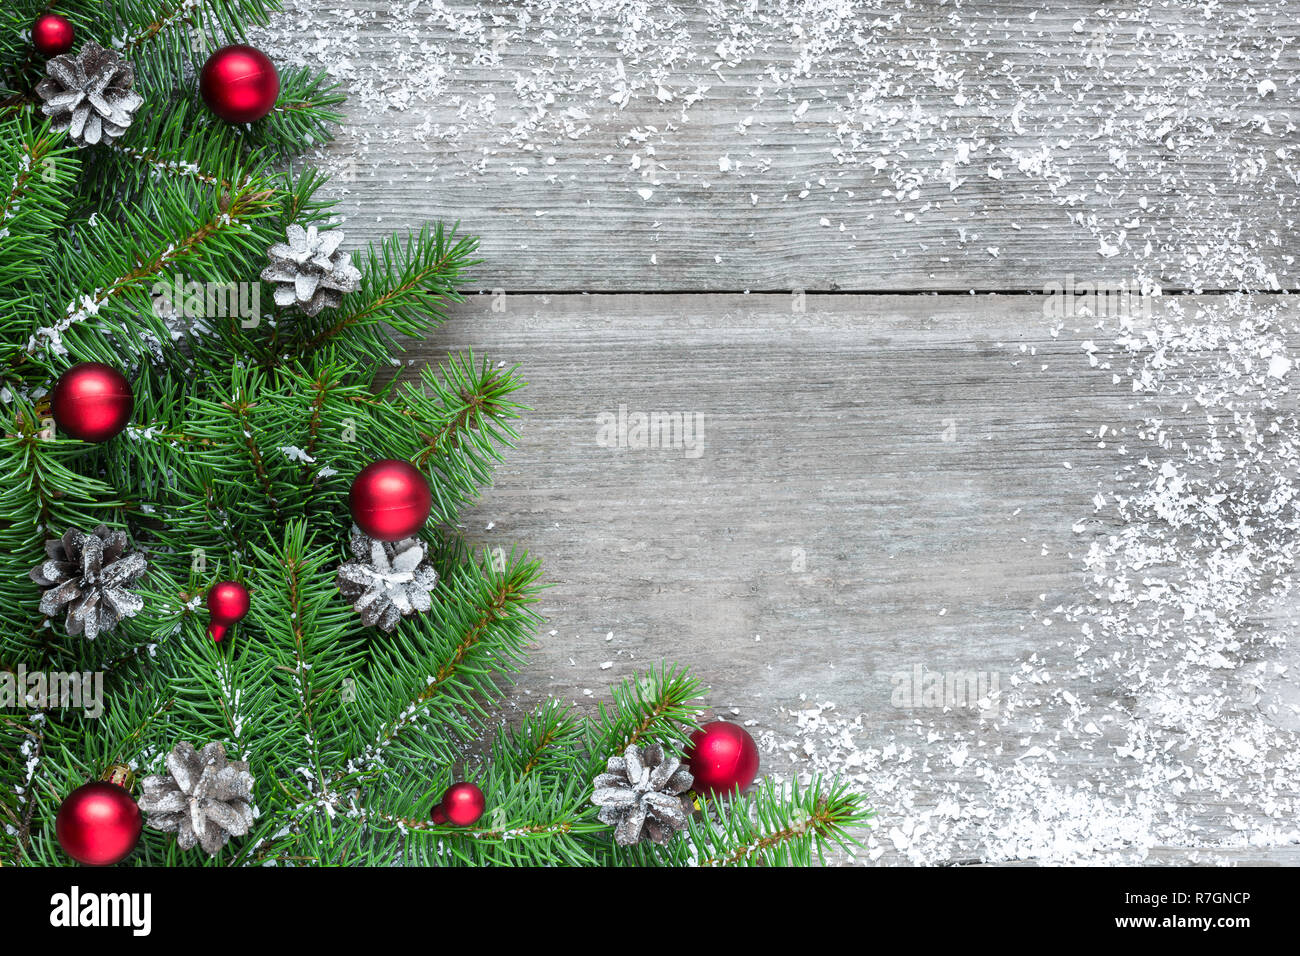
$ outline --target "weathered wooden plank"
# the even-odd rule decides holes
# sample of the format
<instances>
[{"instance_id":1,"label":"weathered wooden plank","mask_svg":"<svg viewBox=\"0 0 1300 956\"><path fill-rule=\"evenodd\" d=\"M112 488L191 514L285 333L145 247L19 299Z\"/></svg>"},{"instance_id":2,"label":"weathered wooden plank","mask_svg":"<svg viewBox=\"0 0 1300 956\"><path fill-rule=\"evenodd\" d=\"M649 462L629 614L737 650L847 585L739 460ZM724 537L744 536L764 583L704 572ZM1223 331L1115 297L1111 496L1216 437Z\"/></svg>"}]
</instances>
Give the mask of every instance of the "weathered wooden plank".
<instances>
[{"instance_id":1,"label":"weathered wooden plank","mask_svg":"<svg viewBox=\"0 0 1300 956\"><path fill-rule=\"evenodd\" d=\"M391 4L380 0L296 0L266 40L281 61L327 68L352 94L340 140L325 153L355 239L369 239L432 219L460 220L484 241L480 287L514 290L1040 290L1052 281L1147 278L1169 288L1295 287L1297 168L1293 143L1299 21L1290 2L1138 3L1103 9L1085 0L1009 0L995 4L920 2L753 3L559 2L552 0Z\"/></svg>"},{"instance_id":2,"label":"weathered wooden plank","mask_svg":"<svg viewBox=\"0 0 1300 956\"><path fill-rule=\"evenodd\" d=\"M1091 369L1082 343L1101 336L1092 317L1050 321L1038 296L553 296L472 297L414 356L424 360L467 349L522 368L529 383L521 442L464 526L469 538L492 547L520 542L545 561L546 590L540 606L554 632L541 636L509 706L524 710L550 694L590 709L610 685L664 659L689 664L712 688L709 705L719 714L747 722L767 747L764 766L781 777L833 766L876 792L886 829L949 798L977 805L980 782L950 762L950 734L974 734L981 759L1004 773L1016 770L1037 712L1015 714L991 726L973 710L898 706L897 677L913 670L999 674L1005 691L1025 660L1037 657L1061 687L1104 710L1129 693L1115 673L1071 674L1078 629L1058 612L1084 593L1083 556L1114 521L1092 504L1099 490L1112 497L1120 463L1179 454L1138 438L1135 425L1145 414L1164 414L1170 428L1201 413L1138 394L1103 368ZM702 416L702 429L670 433L666 446L640 448L600 429L622 411ZM1264 818L1243 799L1171 794L1212 847L1237 834L1228 821ZM1093 749L1059 745L1061 787L1083 786L1116 771L1109 729ZM923 725L938 734L924 774L880 759L886 744L924 746ZM981 857L968 832L953 839L950 860ZM846 734L869 762L853 764L835 723L861 718ZM1270 859L1267 847L1228 852L1224 859ZM1192 859L1188 852L1166 848L1151 861Z\"/></svg>"}]
</instances>

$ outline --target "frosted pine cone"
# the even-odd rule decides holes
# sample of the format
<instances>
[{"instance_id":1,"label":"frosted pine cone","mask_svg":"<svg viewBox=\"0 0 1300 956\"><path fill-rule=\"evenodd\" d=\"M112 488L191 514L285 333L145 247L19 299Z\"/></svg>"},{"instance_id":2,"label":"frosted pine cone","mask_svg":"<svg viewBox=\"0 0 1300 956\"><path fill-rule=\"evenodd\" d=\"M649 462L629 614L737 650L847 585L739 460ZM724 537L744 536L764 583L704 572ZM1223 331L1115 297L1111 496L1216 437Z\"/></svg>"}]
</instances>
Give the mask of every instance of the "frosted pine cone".
<instances>
[{"instance_id":1,"label":"frosted pine cone","mask_svg":"<svg viewBox=\"0 0 1300 956\"><path fill-rule=\"evenodd\" d=\"M652 744L640 749L634 744L628 746L622 757L609 758L605 772L595 778L591 802L600 807L598 819L614 827L615 842L621 846L631 846L646 838L659 845L667 844L677 831L684 830L694 805L687 793L693 783L693 776L675 756L666 756L660 744Z\"/></svg>"},{"instance_id":2,"label":"frosted pine cone","mask_svg":"<svg viewBox=\"0 0 1300 956\"><path fill-rule=\"evenodd\" d=\"M92 640L102 632L110 632L121 619L133 616L143 608L143 599L127 589L147 572L147 561L138 551L126 555L127 537L125 532L100 525L92 534L70 529L59 539L46 540L45 547L48 559L28 573L32 580L46 590L40 599L39 610L48 617L53 617L66 606L66 628L70 636L83 635Z\"/></svg>"},{"instance_id":3,"label":"frosted pine cone","mask_svg":"<svg viewBox=\"0 0 1300 956\"><path fill-rule=\"evenodd\" d=\"M392 543L372 539L354 525L349 547L355 559L340 566L336 584L343 595L354 602L354 607L366 626L377 627L386 632L392 631L401 619L416 612L426 612L432 608L431 592L437 581L437 573L428 562L426 545L417 538L407 538Z\"/></svg>"},{"instance_id":4,"label":"frosted pine cone","mask_svg":"<svg viewBox=\"0 0 1300 956\"><path fill-rule=\"evenodd\" d=\"M54 130L68 130L69 138L80 147L113 142L124 133L131 124L135 113L144 102L143 97L133 91L134 73L132 66L117 51L104 49L93 41L87 41L77 55L65 54L48 60L46 77L37 84L35 91L43 101L42 111L51 118Z\"/></svg>"},{"instance_id":5,"label":"frosted pine cone","mask_svg":"<svg viewBox=\"0 0 1300 956\"><path fill-rule=\"evenodd\" d=\"M243 836L250 830L254 819L251 804L253 780L246 762L228 760L222 743L209 743L199 752L187 741L178 744L166 758L167 774L144 777L139 807L146 815L147 826L159 832L176 832L179 849L187 850L198 844L210 855L214 855L233 836Z\"/></svg>"},{"instance_id":6,"label":"frosted pine cone","mask_svg":"<svg viewBox=\"0 0 1300 956\"><path fill-rule=\"evenodd\" d=\"M325 307L338 307L344 295L355 290L360 282L360 272L352 263L349 253L338 251L345 234L338 230L319 232L314 224L305 228L294 223L287 227L287 242L274 244L267 253L271 263L261 274L262 279L275 284L274 301L280 307L294 306L306 315L315 316Z\"/></svg>"}]
</instances>

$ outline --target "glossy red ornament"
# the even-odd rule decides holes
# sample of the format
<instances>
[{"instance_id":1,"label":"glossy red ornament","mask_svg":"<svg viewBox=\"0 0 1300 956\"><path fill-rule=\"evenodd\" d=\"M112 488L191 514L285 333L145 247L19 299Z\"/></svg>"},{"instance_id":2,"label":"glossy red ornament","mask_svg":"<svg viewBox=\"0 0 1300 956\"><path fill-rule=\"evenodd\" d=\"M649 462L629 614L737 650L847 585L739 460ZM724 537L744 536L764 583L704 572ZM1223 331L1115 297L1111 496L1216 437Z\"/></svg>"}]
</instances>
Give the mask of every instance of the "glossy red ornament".
<instances>
[{"instance_id":1,"label":"glossy red ornament","mask_svg":"<svg viewBox=\"0 0 1300 956\"><path fill-rule=\"evenodd\" d=\"M485 810L486 803L484 794L478 786L472 783L463 782L452 785L444 794L441 803L433 812L434 823L449 823L459 826L470 826L481 818Z\"/></svg>"},{"instance_id":2,"label":"glossy red ornament","mask_svg":"<svg viewBox=\"0 0 1300 956\"><path fill-rule=\"evenodd\" d=\"M105 781L96 781L77 788L61 804L56 820L56 837L64 852L80 863L95 866L105 866L121 862L135 847L142 832L142 815L135 801L124 787Z\"/></svg>"},{"instance_id":3,"label":"glossy red ornament","mask_svg":"<svg viewBox=\"0 0 1300 956\"><path fill-rule=\"evenodd\" d=\"M207 605L210 615L208 633L214 641L219 642L225 637L231 627L246 616L250 607L250 595L248 590L243 584L233 581L221 581L212 586L207 597Z\"/></svg>"},{"instance_id":4,"label":"glossy red ornament","mask_svg":"<svg viewBox=\"0 0 1300 956\"><path fill-rule=\"evenodd\" d=\"M693 732L685 756L694 779L693 789L706 794L719 795L738 789L743 790L754 781L760 765L757 747L751 735L740 726L724 721L714 721Z\"/></svg>"},{"instance_id":5,"label":"glossy red ornament","mask_svg":"<svg viewBox=\"0 0 1300 956\"><path fill-rule=\"evenodd\" d=\"M101 363L85 362L72 366L60 375L52 390L50 399L51 413L59 431L71 437L90 442L103 442L120 433L130 420L134 405L134 398L130 384L120 370Z\"/></svg>"},{"instance_id":6,"label":"glossy red ornament","mask_svg":"<svg viewBox=\"0 0 1300 956\"><path fill-rule=\"evenodd\" d=\"M271 112L279 93L280 83L274 64L265 54L250 46L237 44L223 47L213 52L204 65L200 74L199 85L200 94L208 108L220 118L232 123L249 123L261 119Z\"/></svg>"},{"instance_id":7,"label":"glossy red ornament","mask_svg":"<svg viewBox=\"0 0 1300 956\"><path fill-rule=\"evenodd\" d=\"M66 53L74 46L75 34L73 26L65 17L52 13L42 13L33 23L31 30L31 38L35 50L43 56L50 57Z\"/></svg>"},{"instance_id":8,"label":"glossy red ornament","mask_svg":"<svg viewBox=\"0 0 1300 956\"><path fill-rule=\"evenodd\" d=\"M349 497L350 513L357 526L370 537L384 541L396 541L413 535L423 527L431 511L433 497L427 480L411 463L399 460L379 460L365 467L352 482Z\"/></svg>"}]
</instances>

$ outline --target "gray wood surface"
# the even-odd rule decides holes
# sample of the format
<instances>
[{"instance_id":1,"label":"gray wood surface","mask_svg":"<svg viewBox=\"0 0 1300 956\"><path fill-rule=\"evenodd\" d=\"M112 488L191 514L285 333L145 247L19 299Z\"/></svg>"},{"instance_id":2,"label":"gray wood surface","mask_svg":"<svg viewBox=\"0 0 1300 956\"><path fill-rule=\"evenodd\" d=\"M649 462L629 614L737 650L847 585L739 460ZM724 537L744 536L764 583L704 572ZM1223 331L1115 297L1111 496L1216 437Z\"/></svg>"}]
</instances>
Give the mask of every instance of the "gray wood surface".
<instances>
[{"instance_id":1,"label":"gray wood surface","mask_svg":"<svg viewBox=\"0 0 1300 956\"><path fill-rule=\"evenodd\" d=\"M1135 423L1147 414L1167 415L1170 425L1196 413L1162 408L1089 364L1081 342L1098 334L1092 318L1049 333L1039 296L809 296L799 313L786 295L534 295L472 298L413 357L432 361L464 349L524 368L528 382L521 443L464 526L468 538L491 548L519 542L544 560L549 589L540 606L554 633L541 635L511 703L523 710L549 694L592 709L610 684L665 659L688 663L710 687L714 712L746 723L759 739L802 742L792 711L832 701L841 717L862 717L854 745L878 749L922 719L943 733L979 731L989 747L1007 746L995 765L1012 766L1025 725L1022 718L985 727L969 709L941 712L892 704L890 676L922 663L928 670L998 672L1005 683L1027 657L1063 661L1077 629L1044 627L1042 617L1083 592L1086 542L1110 530L1091 502L1100 489L1111 494L1124 456L1096 437L1100 423L1133 441ZM690 458L684 448L603 447L599 415L630 411L698 413L704 417L702 453ZM1295 860L1294 846L1198 854L1179 847L1154 851L1152 862ZM962 773L937 766L932 778L911 781L916 807L931 806ZM764 753L765 770L787 777L814 767L801 754ZM1191 810L1210 842L1225 837L1225 805ZM1093 756L1062 773L1075 782L1098 778L1110 758ZM1073 691L1093 701L1122 697L1126 688L1080 681ZM872 789L880 780L868 772L858 782ZM1257 808L1232 805L1230 812L1251 816Z\"/></svg>"},{"instance_id":2,"label":"gray wood surface","mask_svg":"<svg viewBox=\"0 0 1300 956\"><path fill-rule=\"evenodd\" d=\"M1088 0L836 5L726 4L632 5L613 18L604 7L541 2L402 4L314 0L281 25L276 37L287 59L329 69L348 89L347 123L328 155L353 233L369 239L426 219L459 219L484 241L483 287L515 291L1038 290L1067 276L1130 281L1138 270L1167 288L1295 287L1297 199L1291 145L1299 22L1286 3L1223 2L1205 10L1174 4L1133 4L1103 17ZM343 53L315 55L325 35Z\"/></svg>"}]
</instances>

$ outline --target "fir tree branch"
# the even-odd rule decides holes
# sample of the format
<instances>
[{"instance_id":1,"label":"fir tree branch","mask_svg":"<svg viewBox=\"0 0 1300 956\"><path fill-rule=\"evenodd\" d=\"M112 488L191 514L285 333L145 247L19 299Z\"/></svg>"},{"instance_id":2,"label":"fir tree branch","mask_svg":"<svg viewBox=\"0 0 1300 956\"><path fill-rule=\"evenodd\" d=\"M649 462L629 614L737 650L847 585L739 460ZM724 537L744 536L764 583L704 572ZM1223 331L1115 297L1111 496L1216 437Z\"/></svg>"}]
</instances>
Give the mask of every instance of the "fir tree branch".
<instances>
[{"instance_id":1,"label":"fir tree branch","mask_svg":"<svg viewBox=\"0 0 1300 956\"><path fill-rule=\"evenodd\" d=\"M189 176L209 186L218 186L228 189L232 183L214 174L206 172L194 163L188 162L178 162L170 158L165 158L161 150L149 150L125 146L117 142L106 144L111 151L133 162L138 163L146 167L151 176Z\"/></svg>"},{"instance_id":2,"label":"fir tree branch","mask_svg":"<svg viewBox=\"0 0 1300 956\"><path fill-rule=\"evenodd\" d=\"M493 746L493 765L503 772L509 772L519 779L523 779L534 773L545 773L555 770L568 768L573 754L580 752L582 744L582 726L570 710L554 700L549 700L537 711L526 716L519 729L502 728Z\"/></svg>"},{"instance_id":3,"label":"fir tree branch","mask_svg":"<svg viewBox=\"0 0 1300 956\"><path fill-rule=\"evenodd\" d=\"M680 752L691 732L698 727L698 718L703 711L701 700L705 691L698 680L681 667L663 665L660 669L626 681L614 688L612 706L601 703L590 732L589 755L585 776L592 777L602 770L609 757L620 754L630 745L658 742Z\"/></svg>"},{"instance_id":4,"label":"fir tree branch","mask_svg":"<svg viewBox=\"0 0 1300 956\"><path fill-rule=\"evenodd\" d=\"M283 519L280 500L276 496L275 490L265 465L262 452L256 439L249 413L253 406L244 391L236 391L233 401L222 404L237 415L243 436L245 448L253 467L254 474L268 501L276 518Z\"/></svg>"},{"instance_id":5,"label":"fir tree branch","mask_svg":"<svg viewBox=\"0 0 1300 956\"><path fill-rule=\"evenodd\" d=\"M378 249L370 247L362 263L362 290L326 319L325 325L307 338L300 348L310 351L353 330L387 326L404 335L421 335L442 320L442 301L460 301L456 288L463 280L463 273L478 262L469 258L478 246L475 239L456 237L456 225L447 230L440 223L432 231L426 226L417 235L408 235L403 242L395 237L385 240Z\"/></svg>"},{"instance_id":6,"label":"fir tree branch","mask_svg":"<svg viewBox=\"0 0 1300 956\"><path fill-rule=\"evenodd\" d=\"M33 817L38 803L32 790L32 786L36 776L43 765L45 755L43 751L44 745L44 732L37 731L35 735L34 753L30 758L31 770L27 777L26 783L27 799L18 833L18 842L25 851L30 845Z\"/></svg>"},{"instance_id":7,"label":"fir tree branch","mask_svg":"<svg viewBox=\"0 0 1300 956\"><path fill-rule=\"evenodd\" d=\"M675 847L668 856L659 855L655 862L681 862L681 854L689 852L699 866L771 866L808 865L815 857L824 863L826 851L832 847L850 849L858 843L849 833L849 828L866 823L872 815L859 796L850 793L842 783L826 784L819 776L803 789L795 782L784 788L765 780L751 796L704 800L701 814L693 819L682 847Z\"/></svg>"},{"instance_id":8,"label":"fir tree branch","mask_svg":"<svg viewBox=\"0 0 1300 956\"><path fill-rule=\"evenodd\" d=\"M258 181L245 184L231 193L222 210L215 212L181 235L159 244L151 256L90 293L71 297L64 317L50 327L38 329L28 342L27 351L29 356L51 348L59 349L62 333L98 314L111 302L129 292L141 294L167 271L180 268L186 264L197 267L208 254L207 246L225 240L247 241L246 227L250 223L274 214L278 207L278 192L268 184ZM148 236L144 221L139 221L140 232Z\"/></svg>"},{"instance_id":9,"label":"fir tree branch","mask_svg":"<svg viewBox=\"0 0 1300 956\"><path fill-rule=\"evenodd\" d=\"M331 639L331 631L342 618L331 582L320 572L333 559L328 548L313 548L304 520L289 521L273 549L251 548L257 567L254 578L252 617L259 623L264 635L266 664L274 675L288 674L287 689L281 677L274 684L288 691L294 702L292 710L299 720L293 732L306 743L316 796L322 798L330 792L329 758L325 741L334 737L331 718L322 711L332 697L326 693L350 669L356 653ZM289 756L279 754L273 764Z\"/></svg>"},{"instance_id":10,"label":"fir tree branch","mask_svg":"<svg viewBox=\"0 0 1300 956\"><path fill-rule=\"evenodd\" d=\"M526 606L534 601L531 584L536 575L536 565L524 561L522 557L511 556L511 565L499 575L488 574L490 590L486 595L476 595L475 605L477 612L460 634L433 674L411 701L379 734L369 755L372 760L403 733L414 726L419 718L445 694L449 693L464 702L457 685L478 650L504 623L518 619Z\"/></svg>"},{"instance_id":11,"label":"fir tree branch","mask_svg":"<svg viewBox=\"0 0 1300 956\"><path fill-rule=\"evenodd\" d=\"M179 0L164 5L153 20L140 29L133 36L125 37L118 48L125 54L129 54L142 44L149 42L170 29L176 27L190 27L194 25L194 14L202 5L202 0Z\"/></svg>"}]
</instances>

